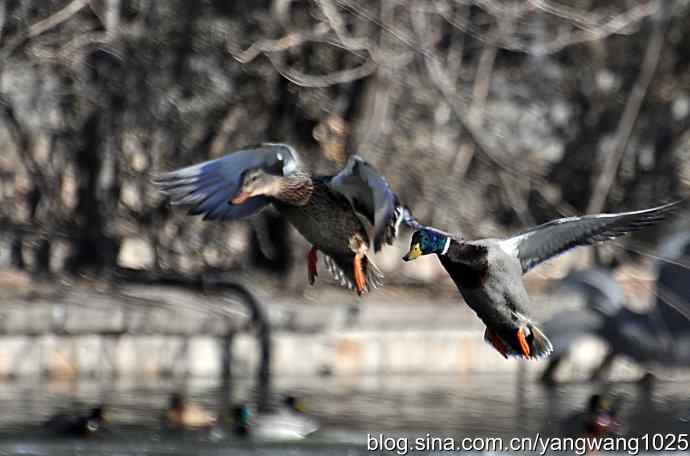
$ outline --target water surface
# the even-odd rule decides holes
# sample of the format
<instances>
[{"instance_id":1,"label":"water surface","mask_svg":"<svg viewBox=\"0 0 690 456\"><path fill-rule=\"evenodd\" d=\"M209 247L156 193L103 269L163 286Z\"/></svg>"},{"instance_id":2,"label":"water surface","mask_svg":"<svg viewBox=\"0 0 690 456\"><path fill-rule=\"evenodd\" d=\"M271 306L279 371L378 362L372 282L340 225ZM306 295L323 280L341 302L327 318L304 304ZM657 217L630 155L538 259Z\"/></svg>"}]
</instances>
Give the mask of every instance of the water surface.
<instances>
[{"instance_id":1,"label":"water surface","mask_svg":"<svg viewBox=\"0 0 690 456\"><path fill-rule=\"evenodd\" d=\"M162 430L158 419L171 391L182 389L195 401L214 411L222 401L221 392L214 381L198 380L176 385L167 382L133 381L128 382L92 381L67 384L25 381L0 384L0 455L141 455L306 455L366 454L367 435L383 434L388 437L451 436L457 439L468 436L530 437L538 432L544 435L573 435L566 422L583 408L591 394L602 390L602 385L574 384L545 388L519 374L495 374L429 376L420 374L345 378L302 378L280 379L273 385L276 392L297 394L303 398L311 415L318 419L323 428L307 440L296 443L271 442L240 439L227 432L205 430L171 433ZM648 432L690 432L690 391L686 382L659 382L650 393L631 383L610 385L610 391L625 398L622 416L626 433L639 435ZM105 435L85 440L56 437L39 425L53 413L65 410L76 404L87 406L97 402L104 402L110 405L113 423ZM247 379L235 382L232 394L236 400L251 400L253 395L252 382Z\"/></svg>"}]
</instances>

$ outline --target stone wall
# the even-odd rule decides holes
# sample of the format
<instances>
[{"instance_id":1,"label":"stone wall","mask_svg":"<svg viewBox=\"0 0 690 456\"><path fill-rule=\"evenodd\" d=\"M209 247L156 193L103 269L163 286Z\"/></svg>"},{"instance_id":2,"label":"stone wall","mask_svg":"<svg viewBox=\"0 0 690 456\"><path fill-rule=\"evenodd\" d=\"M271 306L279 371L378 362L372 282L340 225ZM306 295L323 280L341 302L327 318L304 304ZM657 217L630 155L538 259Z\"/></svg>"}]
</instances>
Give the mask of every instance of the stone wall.
<instances>
[{"instance_id":1,"label":"stone wall","mask_svg":"<svg viewBox=\"0 0 690 456\"><path fill-rule=\"evenodd\" d=\"M241 377L253 375L258 367L259 351L255 335L247 330L248 313L237 301L159 286L129 286L109 291L80 287L58 290L49 295L3 300L0 315L0 379L44 375L51 378L69 379L76 376L109 377L114 375L125 376L219 377L225 337L232 334L232 374ZM419 372L433 373L510 372L522 365L536 375L545 365L543 361L505 360L483 341L483 325L459 299L451 294L412 289L402 290L394 288L380 290L358 303L346 292L325 286L298 297L263 297L262 302L272 326L272 371L275 376L292 376L384 374ZM573 297L537 295L532 306L534 318L541 320L551 312L580 304ZM593 367L604 354L602 346L589 342L576 356L578 365ZM566 366L565 373L579 374Z\"/></svg>"}]
</instances>

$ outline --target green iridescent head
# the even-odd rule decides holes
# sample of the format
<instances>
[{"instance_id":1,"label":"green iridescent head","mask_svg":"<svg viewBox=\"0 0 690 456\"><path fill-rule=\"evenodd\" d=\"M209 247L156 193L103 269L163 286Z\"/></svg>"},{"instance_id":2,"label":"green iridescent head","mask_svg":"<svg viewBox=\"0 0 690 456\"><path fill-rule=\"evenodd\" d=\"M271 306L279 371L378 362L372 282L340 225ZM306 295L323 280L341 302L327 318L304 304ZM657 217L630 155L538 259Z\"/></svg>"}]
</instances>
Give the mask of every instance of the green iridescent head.
<instances>
[{"instance_id":1,"label":"green iridescent head","mask_svg":"<svg viewBox=\"0 0 690 456\"><path fill-rule=\"evenodd\" d=\"M235 405L232 409L231 415L231 419L237 424L242 425L246 425L250 423L251 419L251 412L249 408L246 404L238 404L240 405Z\"/></svg>"},{"instance_id":2,"label":"green iridescent head","mask_svg":"<svg viewBox=\"0 0 690 456\"><path fill-rule=\"evenodd\" d=\"M410 250L403 258L404 261L410 261L415 259L420 256L435 253L444 254L447 250L450 240L448 236L440 232L430 229L420 229L414 233L411 239Z\"/></svg>"}]
</instances>

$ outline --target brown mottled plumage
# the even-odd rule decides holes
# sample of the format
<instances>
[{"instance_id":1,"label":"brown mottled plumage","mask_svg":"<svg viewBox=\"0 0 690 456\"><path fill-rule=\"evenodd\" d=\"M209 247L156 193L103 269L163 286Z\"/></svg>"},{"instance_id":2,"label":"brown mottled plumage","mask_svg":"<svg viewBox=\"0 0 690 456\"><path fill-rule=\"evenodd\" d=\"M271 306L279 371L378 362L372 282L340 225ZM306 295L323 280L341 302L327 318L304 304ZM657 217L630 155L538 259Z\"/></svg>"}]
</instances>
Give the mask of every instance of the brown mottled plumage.
<instances>
[{"instance_id":1,"label":"brown mottled plumage","mask_svg":"<svg viewBox=\"0 0 690 456\"><path fill-rule=\"evenodd\" d=\"M391 244L397 235L398 225L403 222L413 227L419 226L406 209L398 201L386 182L370 164L353 155L342 170L334 176L314 177L298 169L295 150L285 144L264 144L257 147L244 149L221 158L162 175L157 180L163 191L171 196L173 203L191 206L190 215L204 214L205 218L213 220L238 219L252 214L271 204L292 223L295 227L313 246L308 256L309 280L312 284L316 275L317 251L324 252L327 269L341 284L355 289L360 294L381 284L382 275L367 255L371 245L377 252L384 243Z\"/></svg>"},{"instance_id":2,"label":"brown mottled plumage","mask_svg":"<svg viewBox=\"0 0 690 456\"><path fill-rule=\"evenodd\" d=\"M276 194L266 193L275 199L274 206L315 248L331 258L326 263L331 274L344 286L357 288L352 257L359 252L362 256L362 267L364 271L365 286L356 290L360 293L381 285L382 274L367 256L370 242L370 237L362 220L356 215L347 199L328 186L326 182L327 178L310 178L307 182L300 178L299 183L293 176L275 177L283 182Z\"/></svg>"}]
</instances>

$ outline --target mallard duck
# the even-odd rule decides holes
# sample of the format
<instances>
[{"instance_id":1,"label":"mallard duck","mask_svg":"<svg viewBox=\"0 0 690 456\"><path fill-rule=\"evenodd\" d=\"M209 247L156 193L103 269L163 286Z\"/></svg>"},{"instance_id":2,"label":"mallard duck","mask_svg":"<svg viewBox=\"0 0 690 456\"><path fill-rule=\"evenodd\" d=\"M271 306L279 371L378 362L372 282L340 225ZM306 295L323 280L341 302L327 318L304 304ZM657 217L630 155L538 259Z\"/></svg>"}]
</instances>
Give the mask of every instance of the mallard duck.
<instances>
[{"instance_id":1,"label":"mallard duck","mask_svg":"<svg viewBox=\"0 0 690 456\"><path fill-rule=\"evenodd\" d=\"M264 413L252 414L249 408L245 403L233 407L230 415L233 421L232 430L236 435L249 437L262 441L277 441L300 440L305 438L310 434L316 431L319 427L315 420L307 416L304 412L302 401L292 396L286 396L283 400L281 405L275 409Z\"/></svg>"},{"instance_id":2,"label":"mallard duck","mask_svg":"<svg viewBox=\"0 0 690 456\"><path fill-rule=\"evenodd\" d=\"M191 428L205 427L213 425L217 418L197 404L192 403L185 399L183 395L179 393L173 393L170 397L169 404L163 417L164 425L168 428L172 429Z\"/></svg>"},{"instance_id":3,"label":"mallard duck","mask_svg":"<svg viewBox=\"0 0 690 456\"><path fill-rule=\"evenodd\" d=\"M236 435L242 437L247 437L250 435L251 425L251 412L249 406L245 404L240 404L232 407L229 416L232 428L232 432Z\"/></svg>"},{"instance_id":4,"label":"mallard duck","mask_svg":"<svg viewBox=\"0 0 690 456\"><path fill-rule=\"evenodd\" d=\"M87 413L76 413L72 414L64 413L54 415L45 422L44 426L53 432L61 435L77 437L85 437L95 434L104 429L108 421L107 412L105 406L98 406L93 408Z\"/></svg>"},{"instance_id":5,"label":"mallard duck","mask_svg":"<svg viewBox=\"0 0 690 456\"><path fill-rule=\"evenodd\" d=\"M421 228L413 234L409 251L402 259L406 261L413 260L419 256L436 253L467 303L486 325L485 338L503 357L514 356L523 357L527 359L547 356L552 350L552 344L546 336L527 315L526 310L529 300L521 276L537 265L576 246L589 245L618 237L656 223L665 217L679 202L675 202L654 208L639 211L614 214L603 214L557 219L530 229L507 239L484 239L468 241L430 227Z\"/></svg>"},{"instance_id":6,"label":"mallard duck","mask_svg":"<svg viewBox=\"0 0 690 456\"><path fill-rule=\"evenodd\" d=\"M173 204L188 206L190 215L203 215L206 220L234 220L251 215L271 204L313 245L308 255L308 279L312 286L317 276L317 251L323 252L328 270L343 286L354 287L359 295L381 284L382 274L367 255L371 246L378 251L384 243L391 244L397 235L400 223L417 226L409 212L401 205L383 177L368 163L357 156L351 156L343 169L334 176L313 176L299 169L296 151L288 145L268 143L239 150L224 157L160 175L155 181L171 199Z\"/></svg>"},{"instance_id":7,"label":"mallard duck","mask_svg":"<svg viewBox=\"0 0 690 456\"><path fill-rule=\"evenodd\" d=\"M622 398L617 398L605 397L600 394L593 394L588 401L588 406L583 418L583 432L586 437L599 438L609 435L614 435L618 434L620 426L617 416L622 402Z\"/></svg>"},{"instance_id":8,"label":"mallard duck","mask_svg":"<svg viewBox=\"0 0 690 456\"><path fill-rule=\"evenodd\" d=\"M567 416L560 424L560 434L568 436L578 436L588 438L598 438L619 435L621 428L621 424L619 418L620 407L622 403L622 397L615 397L607 393L602 394L596 393L590 396L585 407Z\"/></svg>"}]
</instances>

